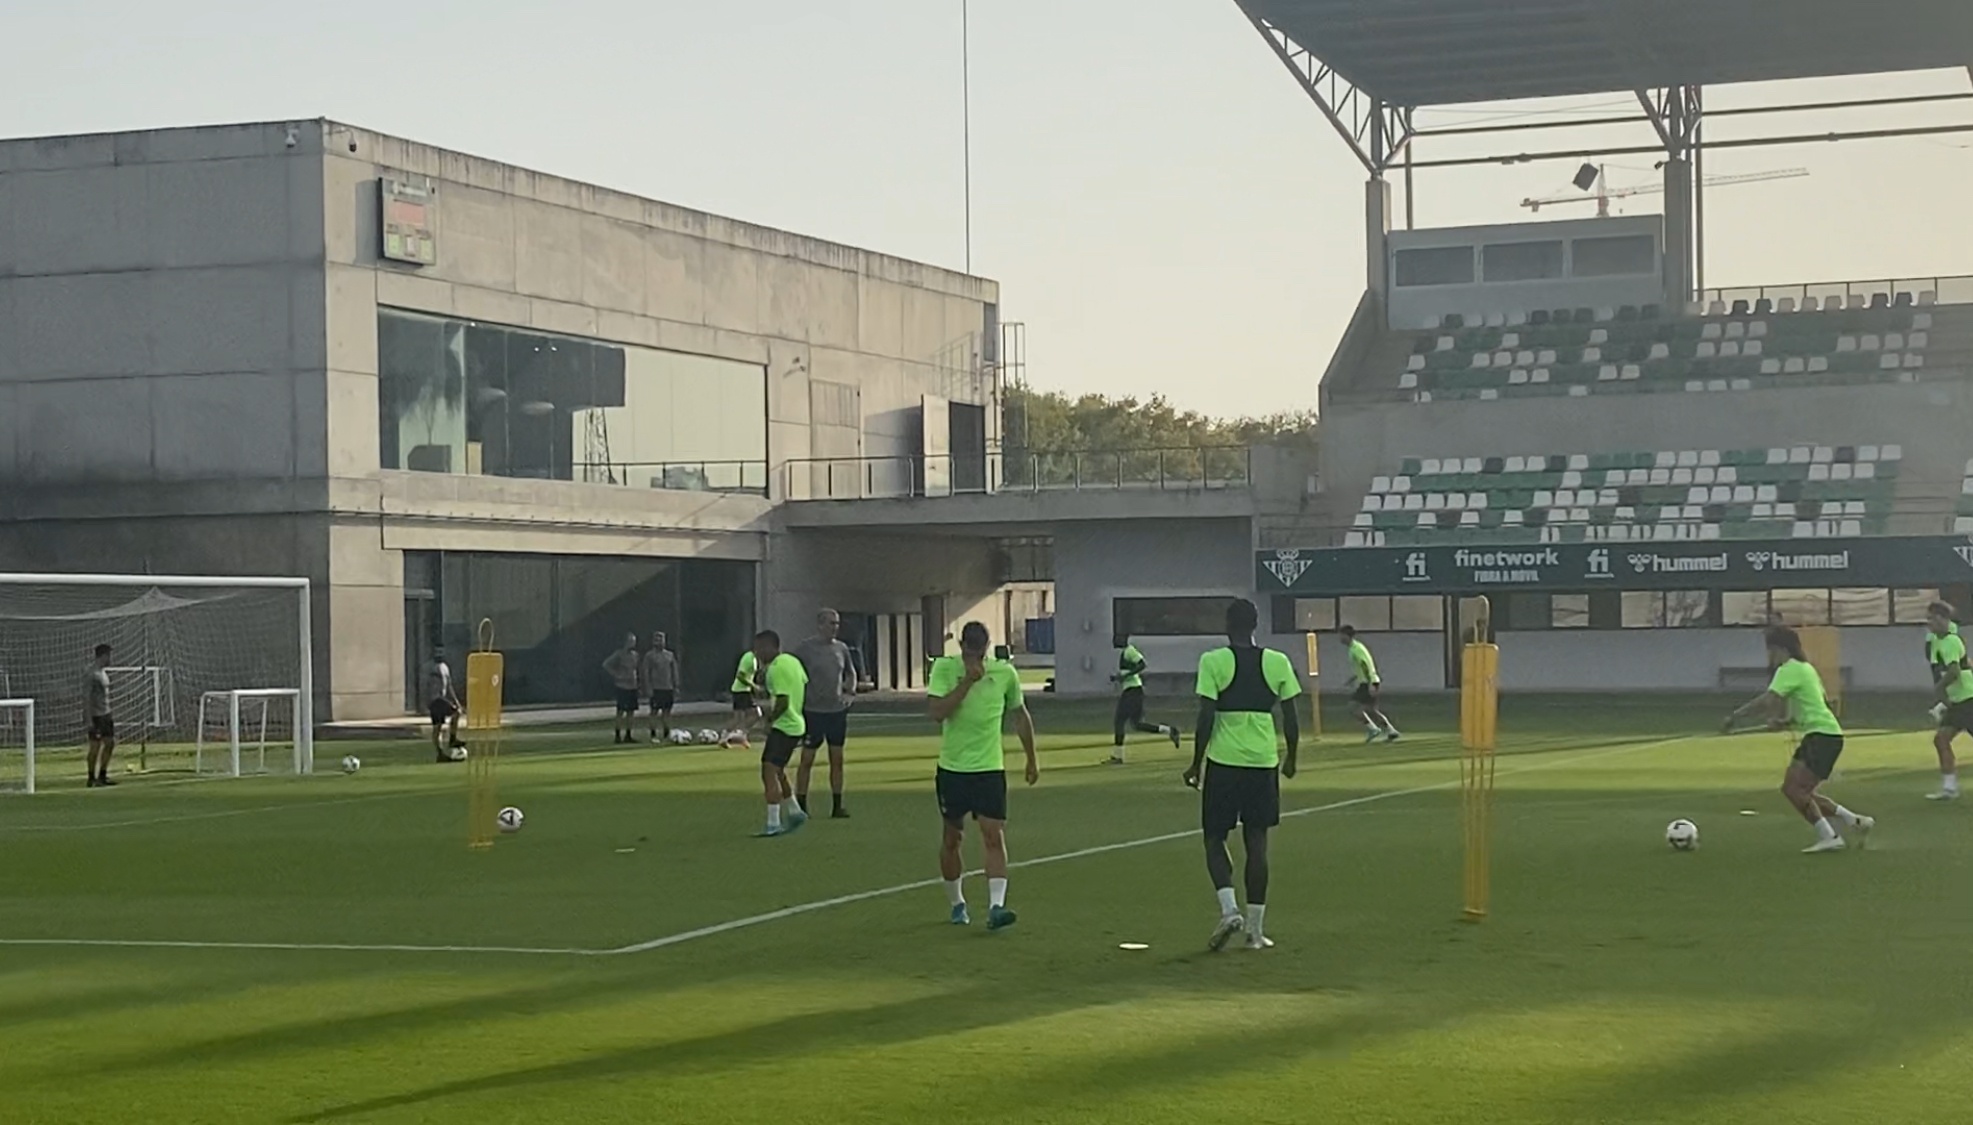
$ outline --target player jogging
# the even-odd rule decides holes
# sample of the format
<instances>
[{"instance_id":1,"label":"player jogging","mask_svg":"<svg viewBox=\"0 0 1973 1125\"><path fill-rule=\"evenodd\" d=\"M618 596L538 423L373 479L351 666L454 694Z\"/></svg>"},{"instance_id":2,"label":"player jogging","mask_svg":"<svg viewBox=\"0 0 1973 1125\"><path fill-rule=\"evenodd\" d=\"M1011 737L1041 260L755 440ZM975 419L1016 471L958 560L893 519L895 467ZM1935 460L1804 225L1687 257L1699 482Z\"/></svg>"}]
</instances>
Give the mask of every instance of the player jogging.
<instances>
[{"instance_id":1,"label":"player jogging","mask_svg":"<svg viewBox=\"0 0 1973 1125\"><path fill-rule=\"evenodd\" d=\"M754 721L759 718L759 709L754 696L759 686L759 662L754 650L750 649L741 655L730 689L733 712L733 727L741 732L744 739Z\"/></svg>"},{"instance_id":2,"label":"player jogging","mask_svg":"<svg viewBox=\"0 0 1973 1125\"><path fill-rule=\"evenodd\" d=\"M666 633L659 631L652 634L650 649L645 652L640 663L640 678L649 702L649 737L654 743L669 739L671 734L670 717L675 706L678 675L677 655L668 648Z\"/></svg>"},{"instance_id":3,"label":"player jogging","mask_svg":"<svg viewBox=\"0 0 1973 1125\"><path fill-rule=\"evenodd\" d=\"M1768 690L1730 714L1723 728L1730 734L1745 717L1764 711L1770 715L1770 726L1791 725L1802 737L1784 776L1782 791L1799 813L1814 827L1818 838L1804 853L1843 851L1847 843L1828 819L1833 816L1854 832L1861 846L1876 823L1872 817L1858 815L1820 793L1820 786L1828 779L1844 747L1844 731L1827 704L1823 684L1815 668L1806 660L1798 633L1784 625L1767 628L1765 636L1769 657L1777 666Z\"/></svg>"},{"instance_id":4,"label":"player jogging","mask_svg":"<svg viewBox=\"0 0 1973 1125\"><path fill-rule=\"evenodd\" d=\"M1209 938L1208 949L1218 953L1236 933L1246 930L1246 948L1258 950L1273 946L1263 930L1269 879L1268 832L1280 822L1279 777L1294 777L1297 767L1299 724L1294 699L1302 693L1297 675L1285 653L1256 646L1257 611L1252 602L1236 598L1225 611L1228 645L1201 656L1196 680L1200 705L1194 739L1193 761L1184 774L1185 784L1202 790L1201 819L1208 871L1218 900L1220 919ZM1234 885L1228 838L1236 824L1243 829L1247 915L1242 916ZM1279 710L1285 757L1278 750L1274 715Z\"/></svg>"},{"instance_id":5,"label":"player jogging","mask_svg":"<svg viewBox=\"0 0 1973 1125\"><path fill-rule=\"evenodd\" d=\"M425 669L426 692L432 728L431 737L437 762L444 763L455 761L448 750L462 745L458 732L460 717L463 710L456 693L451 669L446 662L443 648L435 648L432 660Z\"/></svg>"},{"instance_id":6,"label":"player jogging","mask_svg":"<svg viewBox=\"0 0 1973 1125\"><path fill-rule=\"evenodd\" d=\"M615 701L615 715L614 744L624 744L634 742L633 728L640 701L641 658L636 649L636 634L627 634L621 647L610 655L602 664L602 668L611 677Z\"/></svg>"},{"instance_id":7,"label":"player jogging","mask_svg":"<svg viewBox=\"0 0 1973 1125\"><path fill-rule=\"evenodd\" d=\"M1374 658L1366 645L1359 639L1353 626L1344 625L1339 632L1347 651L1351 666L1350 684L1355 685L1352 697L1358 719L1366 726L1365 742L1373 742L1381 737L1388 742L1397 742L1402 735L1380 708L1381 683Z\"/></svg>"},{"instance_id":8,"label":"player jogging","mask_svg":"<svg viewBox=\"0 0 1973 1125\"><path fill-rule=\"evenodd\" d=\"M962 888L964 821L970 814L978 825L985 852L984 867L989 887L988 931L998 931L1016 923L1016 914L1006 907L1008 862L1006 853L1007 785L1004 761L1003 719L1011 711L1026 760L1024 779L1031 787L1038 779L1034 724L1026 707L1017 669L1008 661L989 658L989 634L982 622L966 622L960 633L960 656L939 656L930 669L927 690L930 716L941 725L940 755L936 776L936 793L943 824L939 864L950 904L950 921L957 926L969 924L970 916Z\"/></svg>"},{"instance_id":9,"label":"player jogging","mask_svg":"<svg viewBox=\"0 0 1973 1125\"><path fill-rule=\"evenodd\" d=\"M796 780L795 795L798 806L806 813L809 808L808 796L817 750L827 743L833 820L850 816L844 805L844 758L848 711L856 689L856 673L849 649L838 637L841 623L837 610L825 608L817 612L817 633L797 646L793 654L802 663L808 679L804 718L806 728Z\"/></svg>"},{"instance_id":10,"label":"player jogging","mask_svg":"<svg viewBox=\"0 0 1973 1125\"><path fill-rule=\"evenodd\" d=\"M1927 657L1940 705L1933 710L1938 724L1934 739L1941 775L1941 787L1927 798L1937 801L1957 800L1960 795L1953 742L1960 733L1973 733L1973 670L1969 670L1968 651L1955 623L1953 606L1943 601L1935 601L1928 608Z\"/></svg>"},{"instance_id":11,"label":"player jogging","mask_svg":"<svg viewBox=\"0 0 1973 1125\"><path fill-rule=\"evenodd\" d=\"M97 644L93 651L93 660L87 669L84 679L84 693L88 740L86 759L87 778L85 787L115 786L108 773L110 761L116 744L114 721L111 705L108 666L113 650L110 644Z\"/></svg>"},{"instance_id":12,"label":"player jogging","mask_svg":"<svg viewBox=\"0 0 1973 1125\"><path fill-rule=\"evenodd\" d=\"M800 662L793 655L782 652L778 633L765 629L755 636L754 653L769 700L765 717L768 727L761 758L761 772L766 810L766 824L758 836L773 837L794 833L807 822L807 813L794 803L785 770L805 732L803 709L807 676Z\"/></svg>"},{"instance_id":13,"label":"player jogging","mask_svg":"<svg viewBox=\"0 0 1973 1125\"><path fill-rule=\"evenodd\" d=\"M1168 737L1176 750L1180 743L1180 733L1177 727L1146 722L1144 690L1142 677L1148 666L1140 650L1125 636L1118 636L1116 645L1120 650L1118 670L1110 679L1121 687L1113 718L1113 748L1109 762L1113 765L1125 765L1125 739L1128 731L1159 734Z\"/></svg>"}]
</instances>

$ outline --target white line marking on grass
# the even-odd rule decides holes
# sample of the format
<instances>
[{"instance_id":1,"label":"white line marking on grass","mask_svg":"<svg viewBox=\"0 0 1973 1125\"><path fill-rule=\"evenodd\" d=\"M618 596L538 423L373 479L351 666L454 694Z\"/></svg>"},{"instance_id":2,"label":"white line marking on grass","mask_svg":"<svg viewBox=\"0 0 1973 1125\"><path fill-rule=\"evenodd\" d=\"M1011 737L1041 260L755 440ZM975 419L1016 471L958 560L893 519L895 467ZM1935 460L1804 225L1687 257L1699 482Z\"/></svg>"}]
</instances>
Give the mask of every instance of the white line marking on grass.
<instances>
[{"instance_id":1,"label":"white line marking on grass","mask_svg":"<svg viewBox=\"0 0 1973 1125\"><path fill-rule=\"evenodd\" d=\"M928 878L791 906L615 948L597 949L449 945L169 941L159 940L0 939L0 947L138 948L261 951L508 954L525 956L608 957L649 952L831 908L936 887L942 881ZM1030 868L1198 837L1195 828L1091 847L1011 863L1010 868ZM1283 812L1283 820L1363 806L1394 799L1453 789L1460 785L1459 778L1441 782L1374 793ZM1688 736L1616 747L1497 771L1496 777L1524 774L1690 741ZM966 873L972 878L984 874L978 870Z\"/></svg>"}]
</instances>

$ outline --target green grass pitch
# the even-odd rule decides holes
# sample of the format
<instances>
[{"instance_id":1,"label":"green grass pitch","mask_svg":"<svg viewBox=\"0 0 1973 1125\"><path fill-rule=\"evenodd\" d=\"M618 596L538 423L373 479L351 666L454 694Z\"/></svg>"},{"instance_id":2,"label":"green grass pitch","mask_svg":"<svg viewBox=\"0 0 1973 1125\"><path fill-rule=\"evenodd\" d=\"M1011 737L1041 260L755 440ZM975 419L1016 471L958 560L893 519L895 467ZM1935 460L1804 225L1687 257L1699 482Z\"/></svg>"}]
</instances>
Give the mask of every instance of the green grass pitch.
<instances>
[{"instance_id":1,"label":"green grass pitch","mask_svg":"<svg viewBox=\"0 0 1973 1125\"><path fill-rule=\"evenodd\" d=\"M1780 735L1709 737L1724 701L1504 701L1492 915L1482 926L1460 925L1455 723L1446 701L1397 701L1410 738L1395 747L1363 747L1337 711L1283 797L1295 815L1275 835L1269 952L1203 952L1215 914L1177 751L1137 736L1127 768L1105 768L1107 707L1036 698L1045 751L1041 785L1014 791L1009 839L1017 862L1011 892L1021 922L1005 934L950 927L937 885L880 893L726 929L729 923L935 878L930 726L914 715L862 713L852 722L850 822L819 819L792 839L760 840L755 754L714 749L611 749L606 728L513 732L500 768L501 799L526 810L527 828L479 855L465 849L463 773L427 762L420 742L322 743L315 778L194 782L150 775L85 793L72 758L48 756L42 796L0 798L0 1120L12 1125L157 1123L1077 1123L1782 1122L1954 1122L1973 1112L1973 806L1924 802L1935 779L1921 702L1861 703L1833 795L1881 822L1868 852L1800 856L1812 837L1775 792L1788 751ZM1663 825L1683 815L1703 830L1696 854L1668 850ZM350 751L366 761L353 778L332 769ZM977 920L987 888L968 879Z\"/></svg>"}]
</instances>

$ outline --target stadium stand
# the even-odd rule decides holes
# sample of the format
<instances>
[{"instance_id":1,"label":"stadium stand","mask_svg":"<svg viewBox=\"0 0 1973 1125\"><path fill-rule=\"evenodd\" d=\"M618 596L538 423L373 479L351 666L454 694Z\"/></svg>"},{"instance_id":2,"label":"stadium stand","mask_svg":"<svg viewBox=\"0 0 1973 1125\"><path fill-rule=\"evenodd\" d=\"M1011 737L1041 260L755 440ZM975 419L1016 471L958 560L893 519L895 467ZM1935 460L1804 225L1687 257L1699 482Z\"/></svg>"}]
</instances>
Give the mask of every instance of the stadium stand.
<instances>
[{"instance_id":1,"label":"stadium stand","mask_svg":"<svg viewBox=\"0 0 1973 1125\"><path fill-rule=\"evenodd\" d=\"M1374 477L1344 544L1353 547L1486 543L1634 542L1772 538L1835 538L1886 533L1904 456L1899 446L1796 445L1769 449L1406 459L1393 474ZM1963 517L1973 527L1973 464L1969 464Z\"/></svg>"},{"instance_id":2,"label":"stadium stand","mask_svg":"<svg viewBox=\"0 0 1973 1125\"><path fill-rule=\"evenodd\" d=\"M1653 391L1719 392L1769 386L1818 385L1918 381L1932 346L1936 315L1932 293L1885 294L1833 308L1803 308L1790 299L1690 307L1682 315L1665 317L1657 306L1546 310L1476 319L1450 314L1436 330L1394 334L1399 348L1409 348L1395 385L1417 401Z\"/></svg>"}]
</instances>

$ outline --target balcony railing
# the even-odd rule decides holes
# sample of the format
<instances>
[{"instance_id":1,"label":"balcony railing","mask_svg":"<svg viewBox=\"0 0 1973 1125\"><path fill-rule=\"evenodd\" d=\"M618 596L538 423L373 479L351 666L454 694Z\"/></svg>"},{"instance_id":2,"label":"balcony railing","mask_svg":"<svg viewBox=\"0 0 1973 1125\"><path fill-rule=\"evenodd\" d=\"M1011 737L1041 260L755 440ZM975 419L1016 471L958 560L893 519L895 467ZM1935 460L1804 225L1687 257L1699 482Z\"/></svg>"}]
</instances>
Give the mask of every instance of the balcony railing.
<instances>
[{"instance_id":1,"label":"balcony railing","mask_svg":"<svg viewBox=\"0 0 1973 1125\"><path fill-rule=\"evenodd\" d=\"M1251 452L1246 446L1212 446L1048 453L831 458L792 460L785 465L786 497L791 500L825 500L932 497L1007 492L1088 491L1196 491L1247 488L1251 482Z\"/></svg>"},{"instance_id":2,"label":"balcony railing","mask_svg":"<svg viewBox=\"0 0 1973 1125\"><path fill-rule=\"evenodd\" d=\"M613 484L631 487L688 491L768 495L768 462L752 460L702 461L576 463L574 467L574 479L588 483Z\"/></svg>"},{"instance_id":3,"label":"balcony railing","mask_svg":"<svg viewBox=\"0 0 1973 1125\"><path fill-rule=\"evenodd\" d=\"M1931 293L1930 304L1973 304L1973 276L1961 275L1890 279L1713 288L1702 292L1702 304L1718 301L1731 307L1736 300L1745 300L1751 305L1762 299L1778 302L1786 297L1800 306L1806 298L1815 298L1819 305L1826 306L1834 298L1847 304L1860 300L1866 306L1880 297L1886 302L1895 302L1900 294L1907 295L1907 303L1915 303Z\"/></svg>"}]
</instances>

